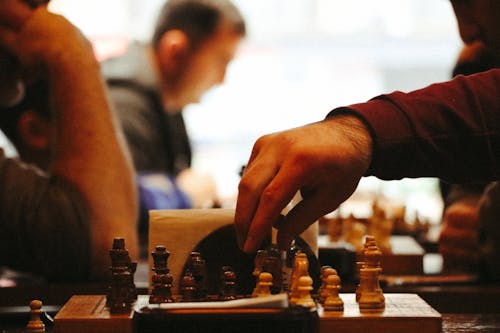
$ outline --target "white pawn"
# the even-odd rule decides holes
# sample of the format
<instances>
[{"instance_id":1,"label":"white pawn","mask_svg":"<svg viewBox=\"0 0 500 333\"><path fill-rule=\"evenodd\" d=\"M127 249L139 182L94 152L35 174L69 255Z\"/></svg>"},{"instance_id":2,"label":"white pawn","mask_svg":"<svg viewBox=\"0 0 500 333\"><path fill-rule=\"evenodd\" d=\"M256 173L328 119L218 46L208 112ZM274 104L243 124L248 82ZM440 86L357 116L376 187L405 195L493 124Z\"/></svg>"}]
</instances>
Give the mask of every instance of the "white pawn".
<instances>
[{"instance_id":1,"label":"white pawn","mask_svg":"<svg viewBox=\"0 0 500 333\"><path fill-rule=\"evenodd\" d=\"M313 281L311 277L307 275L308 276L301 276L298 281L297 292L298 290L298 296L295 304L303 307L312 308L317 307L311 295L311 291L313 290Z\"/></svg>"},{"instance_id":2,"label":"white pawn","mask_svg":"<svg viewBox=\"0 0 500 333\"><path fill-rule=\"evenodd\" d=\"M299 281L300 277L305 276L309 276L309 263L307 255L303 252L299 252L294 259L290 288L290 303L295 304L299 296L299 289L298 291Z\"/></svg>"},{"instance_id":3,"label":"white pawn","mask_svg":"<svg viewBox=\"0 0 500 333\"><path fill-rule=\"evenodd\" d=\"M271 273L265 272L261 272L258 277L258 281L255 288L254 289L252 295L252 297L261 297L271 295L271 293L270 289L273 284L273 277Z\"/></svg>"},{"instance_id":4,"label":"white pawn","mask_svg":"<svg viewBox=\"0 0 500 333\"><path fill-rule=\"evenodd\" d=\"M27 325L25 331L25 333L44 333L46 332L44 323L41 319L41 315L42 311L41 309L42 305L42 302L38 300L32 300L29 305L31 310L30 311L30 320Z\"/></svg>"},{"instance_id":5,"label":"white pawn","mask_svg":"<svg viewBox=\"0 0 500 333\"><path fill-rule=\"evenodd\" d=\"M338 275L336 270L330 266L323 266L321 269L321 281L322 281L321 285L318 290L318 299L319 303L323 304L327 297L328 297L329 293L326 287L327 285L327 280L328 276L333 275Z\"/></svg>"},{"instance_id":6,"label":"white pawn","mask_svg":"<svg viewBox=\"0 0 500 333\"><path fill-rule=\"evenodd\" d=\"M325 311L344 311L344 304L343 300L339 297L339 291L341 287L340 282L340 277L336 274L331 274L326 279L326 285L325 289L328 294L323 304Z\"/></svg>"}]
</instances>

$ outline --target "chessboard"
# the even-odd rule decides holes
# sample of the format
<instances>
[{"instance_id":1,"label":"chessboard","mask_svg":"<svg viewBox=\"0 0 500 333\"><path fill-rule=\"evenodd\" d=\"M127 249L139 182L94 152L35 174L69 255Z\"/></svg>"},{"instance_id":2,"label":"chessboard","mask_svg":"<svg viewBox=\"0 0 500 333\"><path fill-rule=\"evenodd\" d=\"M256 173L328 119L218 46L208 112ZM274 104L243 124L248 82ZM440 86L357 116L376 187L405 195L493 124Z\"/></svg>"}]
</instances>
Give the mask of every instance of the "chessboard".
<instances>
[{"instance_id":1,"label":"chessboard","mask_svg":"<svg viewBox=\"0 0 500 333\"><path fill-rule=\"evenodd\" d=\"M75 295L67 302L54 319L54 333L78 333L89 332L100 333L121 332L125 333L180 332L261 332L287 332L346 332L394 333L398 332L413 333L441 333L442 321L441 315L416 294L385 294L386 305L384 311L379 313L360 313L354 294L339 294L344 302L344 311L325 311L319 303L315 309L288 306L256 307L222 307L205 305L198 307L172 307L167 304L148 304L149 295L140 295L133 309L129 313L111 314L106 304L106 295ZM253 298L248 298L250 303Z\"/></svg>"},{"instance_id":2,"label":"chessboard","mask_svg":"<svg viewBox=\"0 0 500 333\"><path fill-rule=\"evenodd\" d=\"M59 333L78 333L82 332L107 333L113 332L134 333L178 332L187 333L255 332L264 333L354 332L391 333L395 332L416 333L424 332L435 333L441 332L442 316L416 294L384 294L379 284L382 254L373 235L366 235L358 262L359 284L354 294L341 294L341 280L335 268L325 265L319 271L311 270L311 254L307 246L292 242L288 250L282 251L273 243L256 252L251 261L244 261L249 276L245 279L241 278L245 270L235 269L236 259L228 260L228 255L238 250L221 250L221 244L236 244L234 237L234 227L220 229L209 235L227 235L232 236L224 241L217 237L214 247L198 247L190 253L179 275L171 273L169 262L171 254L165 245L156 245L151 252L151 283L148 295L138 295L133 279L137 264L131 260L123 238L115 238L110 251L111 267L111 279L106 295L75 295L67 302L54 318L54 332ZM215 249L215 256L206 256L210 249ZM246 281L246 288L241 288L241 281ZM319 282L316 288L314 280Z\"/></svg>"}]
</instances>

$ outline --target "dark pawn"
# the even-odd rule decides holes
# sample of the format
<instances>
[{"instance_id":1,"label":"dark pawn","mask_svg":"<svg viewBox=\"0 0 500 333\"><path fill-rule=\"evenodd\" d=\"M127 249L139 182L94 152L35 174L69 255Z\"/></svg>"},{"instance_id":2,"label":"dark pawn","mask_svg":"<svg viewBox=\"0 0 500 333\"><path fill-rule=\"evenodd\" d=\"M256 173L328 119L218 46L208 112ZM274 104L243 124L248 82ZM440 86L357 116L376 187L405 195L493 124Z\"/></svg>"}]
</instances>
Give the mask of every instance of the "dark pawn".
<instances>
[{"instance_id":1,"label":"dark pawn","mask_svg":"<svg viewBox=\"0 0 500 333\"><path fill-rule=\"evenodd\" d=\"M149 299L149 303L154 304L166 303L173 302L172 294L171 290L173 282L173 278L168 269L167 262L170 252L166 250L166 246L156 246L155 251L151 253L153 260L153 267L152 269L154 273L152 277L152 293Z\"/></svg>"},{"instance_id":2,"label":"dark pawn","mask_svg":"<svg viewBox=\"0 0 500 333\"><path fill-rule=\"evenodd\" d=\"M191 271L190 270L186 270L185 274L182 278L181 284L181 288L182 302L190 302L195 301L196 285L196 281L193 276Z\"/></svg>"},{"instance_id":3,"label":"dark pawn","mask_svg":"<svg viewBox=\"0 0 500 333\"><path fill-rule=\"evenodd\" d=\"M273 277L273 284L271 288L271 294L279 294L282 290L282 264L281 255L278 249L275 245L271 245L266 249L267 253L267 256L264 261L263 268L262 270L265 272L271 273Z\"/></svg>"},{"instance_id":4,"label":"dark pawn","mask_svg":"<svg viewBox=\"0 0 500 333\"><path fill-rule=\"evenodd\" d=\"M206 269L205 260L201 256L200 252L193 251L191 253L190 260L188 266L188 270L190 270L196 282L195 296L195 300L200 301L205 301L207 298L207 292L205 282L206 284Z\"/></svg>"},{"instance_id":5,"label":"dark pawn","mask_svg":"<svg viewBox=\"0 0 500 333\"><path fill-rule=\"evenodd\" d=\"M221 274L221 281L222 281L219 299L222 301L235 300L236 298L236 274L231 266L223 266Z\"/></svg>"}]
</instances>

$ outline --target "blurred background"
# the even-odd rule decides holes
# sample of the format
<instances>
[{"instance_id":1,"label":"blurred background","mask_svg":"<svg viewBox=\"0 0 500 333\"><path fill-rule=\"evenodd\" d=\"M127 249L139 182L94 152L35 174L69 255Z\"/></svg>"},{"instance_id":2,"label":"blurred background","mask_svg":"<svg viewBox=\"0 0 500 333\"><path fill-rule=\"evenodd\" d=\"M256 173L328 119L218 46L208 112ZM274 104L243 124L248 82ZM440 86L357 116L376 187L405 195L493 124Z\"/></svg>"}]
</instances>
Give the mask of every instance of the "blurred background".
<instances>
[{"instance_id":1,"label":"blurred background","mask_svg":"<svg viewBox=\"0 0 500 333\"><path fill-rule=\"evenodd\" d=\"M379 94L397 90L408 91L423 87L431 83L448 79L461 45L451 4L443 0L381 0L375 1L353 0L233 0L247 20L248 36L234 61L229 66L225 83L206 94L200 104L189 106L185 111L188 130L193 141L194 169L214 174L224 207L234 205L240 169L247 161L254 142L261 135L321 120L334 107L364 101ZM146 40L151 33L158 11L164 0L88 0L84 1L64 0L51 0L50 10L64 14L92 40L96 54L101 60L124 51L131 40ZM436 178L385 182L369 177L363 179L353 198L341 206L341 213L345 215L352 213L358 217L370 214L371 203L375 197L386 198L393 204L404 205L409 219L419 216L436 225L441 219L442 203ZM9 143L2 139L3 147Z\"/></svg>"}]
</instances>

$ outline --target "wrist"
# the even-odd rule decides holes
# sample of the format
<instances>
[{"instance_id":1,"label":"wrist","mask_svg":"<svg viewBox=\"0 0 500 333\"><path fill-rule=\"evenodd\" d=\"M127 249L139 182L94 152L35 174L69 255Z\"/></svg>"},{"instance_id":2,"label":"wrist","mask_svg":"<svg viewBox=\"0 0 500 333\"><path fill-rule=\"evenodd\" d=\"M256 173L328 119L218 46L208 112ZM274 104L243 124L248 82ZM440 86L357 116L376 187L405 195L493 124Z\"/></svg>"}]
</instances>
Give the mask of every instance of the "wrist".
<instances>
[{"instance_id":1,"label":"wrist","mask_svg":"<svg viewBox=\"0 0 500 333\"><path fill-rule=\"evenodd\" d=\"M357 160L364 173L368 170L372 159L373 143L373 139L368 127L361 118L353 114L343 113L329 115L326 119L326 121L335 123L334 127L337 131L341 131L343 135L352 146L357 155Z\"/></svg>"}]
</instances>

